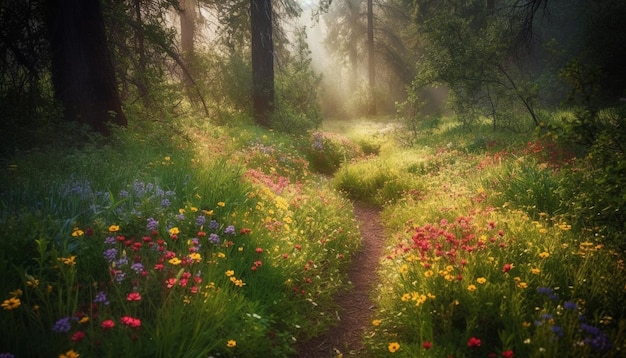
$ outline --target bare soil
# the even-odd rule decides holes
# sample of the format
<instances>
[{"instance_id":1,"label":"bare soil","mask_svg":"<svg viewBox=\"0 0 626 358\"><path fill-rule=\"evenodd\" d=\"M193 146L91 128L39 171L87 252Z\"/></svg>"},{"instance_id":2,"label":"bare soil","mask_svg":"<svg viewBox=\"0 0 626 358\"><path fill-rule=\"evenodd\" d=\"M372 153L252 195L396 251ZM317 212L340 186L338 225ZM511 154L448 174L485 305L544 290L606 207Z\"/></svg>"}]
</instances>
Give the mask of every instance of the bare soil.
<instances>
[{"instance_id":1,"label":"bare soil","mask_svg":"<svg viewBox=\"0 0 626 358\"><path fill-rule=\"evenodd\" d=\"M362 338L365 329L371 325L374 311L374 305L370 298L372 292L378 282L377 268L383 251L384 241L383 229L380 219L379 209L366 206L355 202L354 209L356 218L359 223L363 242L361 250L353 257L351 266L348 272L348 276L353 285L352 290L335 298L340 310L336 314L339 318L338 324L325 333L301 344L297 349L299 358L324 358L352 355L360 357L366 357L363 347Z\"/></svg>"}]
</instances>

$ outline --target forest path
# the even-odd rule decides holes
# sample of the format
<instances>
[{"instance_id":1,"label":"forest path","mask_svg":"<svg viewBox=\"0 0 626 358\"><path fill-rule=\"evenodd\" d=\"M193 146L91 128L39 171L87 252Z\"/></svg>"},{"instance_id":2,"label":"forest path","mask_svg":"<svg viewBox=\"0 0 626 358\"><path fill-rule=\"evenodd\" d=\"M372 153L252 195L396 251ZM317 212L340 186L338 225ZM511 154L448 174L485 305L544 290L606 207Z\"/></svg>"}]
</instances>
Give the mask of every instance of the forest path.
<instances>
[{"instance_id":1,"label":"forest path","mask_svg":"<svg viewBox=\"0 0 626 358\"><path fill-rule=\"evenodd\" d=\"M380 213L378 208L370 207L360 203L354 203L355 216L359 224L363 241L361 250L355 254L348 272L348 279L353 283L353 289L335 298L340 310L336 313L340 319L338 324L325 333L309 341L303 343L297 347L298 352L297 357L304 358L326 358L352 355L360 357L366 357L363 346L362 335L373 319L374 305L370 298L371 294L379 281L377 271L384 244L384 238L383 227L380 220Z\"/></svg>"}]
</instances>

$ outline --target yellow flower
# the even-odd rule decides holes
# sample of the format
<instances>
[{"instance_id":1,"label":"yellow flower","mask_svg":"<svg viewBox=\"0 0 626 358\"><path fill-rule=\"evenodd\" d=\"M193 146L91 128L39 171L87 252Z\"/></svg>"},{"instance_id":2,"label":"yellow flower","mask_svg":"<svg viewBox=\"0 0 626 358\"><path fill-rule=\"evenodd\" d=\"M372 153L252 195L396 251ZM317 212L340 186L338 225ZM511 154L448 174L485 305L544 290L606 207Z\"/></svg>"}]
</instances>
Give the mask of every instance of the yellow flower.
<instances>
[{"instance_id":1,"label":"yellow flower","mask_svg":"<svg viewBox=\"0 0 626 358\"><path fill-rule=\"evenodd\" d=\"M18 308L21 304L21 302L19 298L13 297L2 302L1 307L5 310L12 310Z\"/></svg>"},{"instance_id":2,"label":"yellow flower","mask_svg":"<svg viewBox=\"0 0 626 358\"><path fill-rule=\"evenodd\" d=\"M234 275L234 270L227 270L225 273L227 277L230 277Z\"/></svg>"},{"instance_id":3,"label":"yellow flower","mask_svg":"<svg viewBox=\"0 0 626 358\"><path fill-rule=\"evenodd\" d=\"M539 229L539 233L544 234L545 234L549 231L547 229L542 227L542 228Z\"/></svg>"},{"instance_id":4,"label":"yellow flower","mask_svg":"<svg viewBox=\"0 0 626 358\"><path fill-rule=\"evenodd\" d=\"M434 274L435 273L431 270L428 270L424 272L425 277L432 277Z\"/></svg>"},{"instance_id":5,"label":"yellow flower","mask_svg":"<svg viewBox=\"0 0 626 358\"><path fill-rule=\"evenodd\" d=\"M485 284L487 281L487 279L483 277L480 277L476 279L477 283L481 284Z\"/></svg>"},{"instance_id":6,"label":"yellow flower","mask_svg":"<svg viewBox=\"0 0 626 358\"><path fill-rule=\"evenodd\" d=\"M522 327L525 328L529 328L532 324L530 322L526 322L526 321L522 323Z\"/></svg>"},{"instance_id":7,"label":"yellow flower","mask_svg":"<svg viewBox=\"0 0 626 358\"><path fill-rule=\"evenodd\" d=\"M120 229L119 225L111 225L109 228L109 232L111 232L111 233L119 231Z\"/></svg>"},{"instance_id":8,"label":"yellow flower","mask_svg":"<svg viewBox=\"0 0 626 358\"><path fill-rule=\"evenodd\" d=\"M170 235L178 235L180 232L180 230L176 227L174 227L169 230Z\"/></svg>"},{"instance_id":9,"label":"yellow flower","mask_svg":"<svg viewBox=\"0 0 626 358\"><path fill-rule=\"evenodd\" d=\"M471 284L467 287L468 291L472 292L476 290L478 288L475 285Z\"/></svg>"},{"instance_id":10,"label":"yellow flower","mask_svg":"<svg viewBox=\"0 0 626 358\"><path fill-rule=\"evenodd\" d=\"M202 210L202 213L208 216L214 215L213 214L213 210Z\"/></svg>"},{"instance_id":11,"label":"yellow flower","mask_svg":"<svg viewBox=\"0 0 626 358\"><path fill-rule=\"evenodd\" d=\"M83 316L79 321L80 324L83 324L88 322L89 321L89 317L87 316Z\"/></svg>"},{"instance_id":12,"label":"yellow flower","mask_svg":"<svg viewBox=\"0 0 626 358\"><path fill-rule=\"evenodd\" d=\"M59 355L59 358L78 358L80 355L72 349L70 350L63 354L63 353Z\"/></svg>"},{"instance_id":13,"label":"yellow flower","mask_svg":"<svg viewBox=\"0 0 626 358\"><path fill-rule=\"evenodd\" d=\"M529 286L528 285L526 282L519 282L517 285L518 288L525 289Z\"/></svg>"},{"instance_id":14,"label":"yellow flower","mask_svg":"<svg viewBox=\"0 0 626 358\"><path fill-rule=\"evenodd\" d=\"M455 268L451 265L447 265L449 266L446 266L446 271L448 272L452 272L454 269Z\"/></svg>"},{"instance_id":15,"label":"yellow flower","mask_svg":"<svg viewBox=\"0 0 626 358\"><path fill-rule=\"evenodd\" d=\"M192 206L190 209L192 213L193 212L194 213L198 211L198 208Z\"/></svg>"},{"instance_id":16,"label":"yellow flower","mask_svg":"<svg viewBox=\"0 0 626 358\"><path fill-rule=\"evenodd\" d=\"M74 255L67 258L63 258L63 257L57 259L62 262L63 262L63 264L70 266L76 265L74 264L76 263L75 260L76 256Z\"/></svg>"},{"instance_id":17,"label":"yellow flower","mask_svg":"<svg viewBox=\"0 0 626 358\"><path fill-rule=\"evenodd\" d=\"M379 319L375 319L377 320L373 320L372 323L373 326L378 326L383 322Z\"/></svg>"},{"instance_id":18,"label":"yellow flower","mask_svg":"<svg viewBox=\"0 0 626 358\"><path fill-rule=\"evenodd\" d=\"M18 288L19 289L17 289L8 293L11 293L9 294L16 298L21 296L23 293L23 291L22 290Z\"/></svg>"},{"instance_id":19,"label":"yellow flower","mask_svg":"<svg viewBox=\"0 0 626 358\"><path fill-rule=\"evenodd\" d=\"M237 344L235 340L230 340L227 342L227 346L228 348L232 348L236 347L236 343Z\"/></svg>"},{"instance_id":20,"label":"yellow flower","mask_svg":"<svg viewBox=\"0 0 626 358\"><path fill-rule=\"evenodd\" d=\"M535 275L538 275L541 271L540 269L536 268L531 268L530 272Z\"/></svg>"},{"instance_id":21,"label":"yellow flower","mask_svg":"<svg viewBox=\"0 0 626 358\"><path fill-rule=\"evenodd\" d=\"M26 275L27 280L26 283L27 286L35 288L38 287L39 283L39 280L30 275Z\"/></svg>"},{"instance_id":22,"label":"yellow flower","mask_svg":"<svg viewBox=\"0 0 626 358\"><path fill-rule=\"evenodd\" d=\"M168 262L172 265L177 265L181 264L181 260L179 258L175 257L171 259Z\"/></svg>"},{"instance_id":23,"label":"yellow flower","mask_svg":"<svg viewBox=\"0 0 626 358\"><path fill-rule=\"evenodd\" d=\"M225 205L225 203L221 201L217 203L217 206L222 207L226 206Z\"/></svg>"},{"instance_id":24,"label":"yellow flower","mask_svg":"<svg viewBox=\"0 0 626 358\"><path fill-rule=\"evenodd\" d=\"M200 253L191 253L189 256L190 260L196 263L197 263L201 262L202 258Z\"/></svg>"},{"instance_id":25,"label":"yellow flower","mask_svg":"<svg viewBox=\"0 0 626 358\"><path fill-rule=\"evenodd\" d=\"M84 235L84 231L82 231L82 230L78 228L74 228L71 235L74 237L79 237L83 235Z\"/></svg>"},{"instance_id":26,"label":"yellow flower","mask_svg":"<svg viewBox=\"0 0 626 358\"><path fill-rule=\"evenodd\" d=\"M218 258L224 258L227 256L222 252L218 252L217 255Z\"/></svg>"},{"instance_id":27,"label":"yellow flower","mask_svg":"<svg viewBox=\"0 0 626 358\"><path fill-rule=\"evenodd\" d=\"M399 271L402 275L403 274L408 272L408 265L404 264L399 268L398 272Z\"/></svg>"},{"instance_id":28,"label":"yellow flower","mask_svg":"<svg viewBox=\"0 0 626 358\"><path fill-rule=\"evenodd\" d=\"M411 299L411 295L408 293L406 293L402 295L401 300L404 302L409 301Z\"/></svg>"},{"instance_id":29,"label":"yellow flower","mask_svg":"<svg viewBox=\"0 0 626 358\"><path fill-rule=\"evenodd\" d=\"M443 277L448 281L453 281L455 277L454 276L450 274L447 274Z\"/></svg>"},{"instance_id":30,"label":"yellow flower","mask_svg":"<svg viewBox=\"0 0 626 358\"><path fill-rule=\"evenodd\" d=\"M429 299L434 300L436 297L437 296L431 293L428 293L427 296Z\"/></svg>"},{"instance_id":31,"label":"yellow flower","mask_svg":"<svg viewBox=\"0 0 626 358\"><path fill-rule=\"evenodd\" d=\"M540 253L539 252L539 257L543 259L547 258L551 255L547 252L545 251Z\"/></svg>"},{"instance_id":32,"label":"yellow flower","mask_svg":"<svg viewBox=\"0 0 626 358\"><path fill-rule=\"evenodd\" d=\"M179 214L184 214L185 213L185 209L183 208L179 208Z\"/></svg>"},{"instance_id":33,"label":"yellow flower","mask_svg":"<svg viewBox=\"0 0 626 358\"><path fill-rule=\"evenodd\" d=\"M394 353L400 348L400 344L397 342L391 342L393 343L389 343L388 348L389 352Z\"/></svg>"}]
</instances>

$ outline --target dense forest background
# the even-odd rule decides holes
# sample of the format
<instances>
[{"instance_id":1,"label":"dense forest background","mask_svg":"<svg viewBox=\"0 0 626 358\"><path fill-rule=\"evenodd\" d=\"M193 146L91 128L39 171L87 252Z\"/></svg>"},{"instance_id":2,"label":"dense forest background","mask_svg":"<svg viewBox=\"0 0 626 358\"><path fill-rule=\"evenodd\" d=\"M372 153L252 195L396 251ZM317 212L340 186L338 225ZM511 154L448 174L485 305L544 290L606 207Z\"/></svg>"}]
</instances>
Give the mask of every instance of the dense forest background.
<instances>
[{"instance_id":1,"label":"dense forest background","mask_svg":"<svg viewBox=\"0 0 626 358\"><path fill-rule=\"evenodd\" d=\"M446 113L454 113L465 125L487 117L496 129L526 130L549 121L545 112L565 105L579 109L573 123L581 140L591 143L599 130L596 115L603 108L619 106L624 99L626 31L621 24L626 8L622 1L498 0L447 1L353 0L311 2L281 1L136 0L80 1L3 0L0 6L0 93L1 133L4 155L68 137L69 143L93 130L106 135L110 125L126 126L129 121L162 121L164 125L174 125L173 119L193 113L216 125L253 119L260 125L297 134L318 126L324 116L340 118L359 115L396 114L407 124L407 132L418 131L418 124Z\"/></svg>"}]
</instances>

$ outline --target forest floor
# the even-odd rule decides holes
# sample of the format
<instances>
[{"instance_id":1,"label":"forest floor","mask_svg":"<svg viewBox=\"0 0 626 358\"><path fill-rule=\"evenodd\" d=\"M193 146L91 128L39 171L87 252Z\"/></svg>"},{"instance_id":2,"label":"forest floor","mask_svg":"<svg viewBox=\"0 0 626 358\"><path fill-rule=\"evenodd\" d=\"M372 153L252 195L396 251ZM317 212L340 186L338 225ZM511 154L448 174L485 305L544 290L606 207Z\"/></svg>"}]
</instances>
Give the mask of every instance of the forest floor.
<instances>
[{"instance_id":1,"label":"forest floor","mask_svg":"<svg viewBox=\"0 0 626 358\"><path fill-rule=\"evenodd\" d=\"M371 324L374 306L370 296L379 281L377 271L379 261L383 251L384 243L383 227L380 220L380 213L378 208L369 207L359 203L354 203L355 216L359 224L363 241L361 249L352 259L352 264L348 271L348 278L352 283L353 289L337 297L336 302L339 308L335 314L340 318L338 324L323 334L311 340L302 343L297 349L299 358L326 358L353 355L360 357L366 357L362 340L363 333Z\"/></svg>"}]
</instances>

